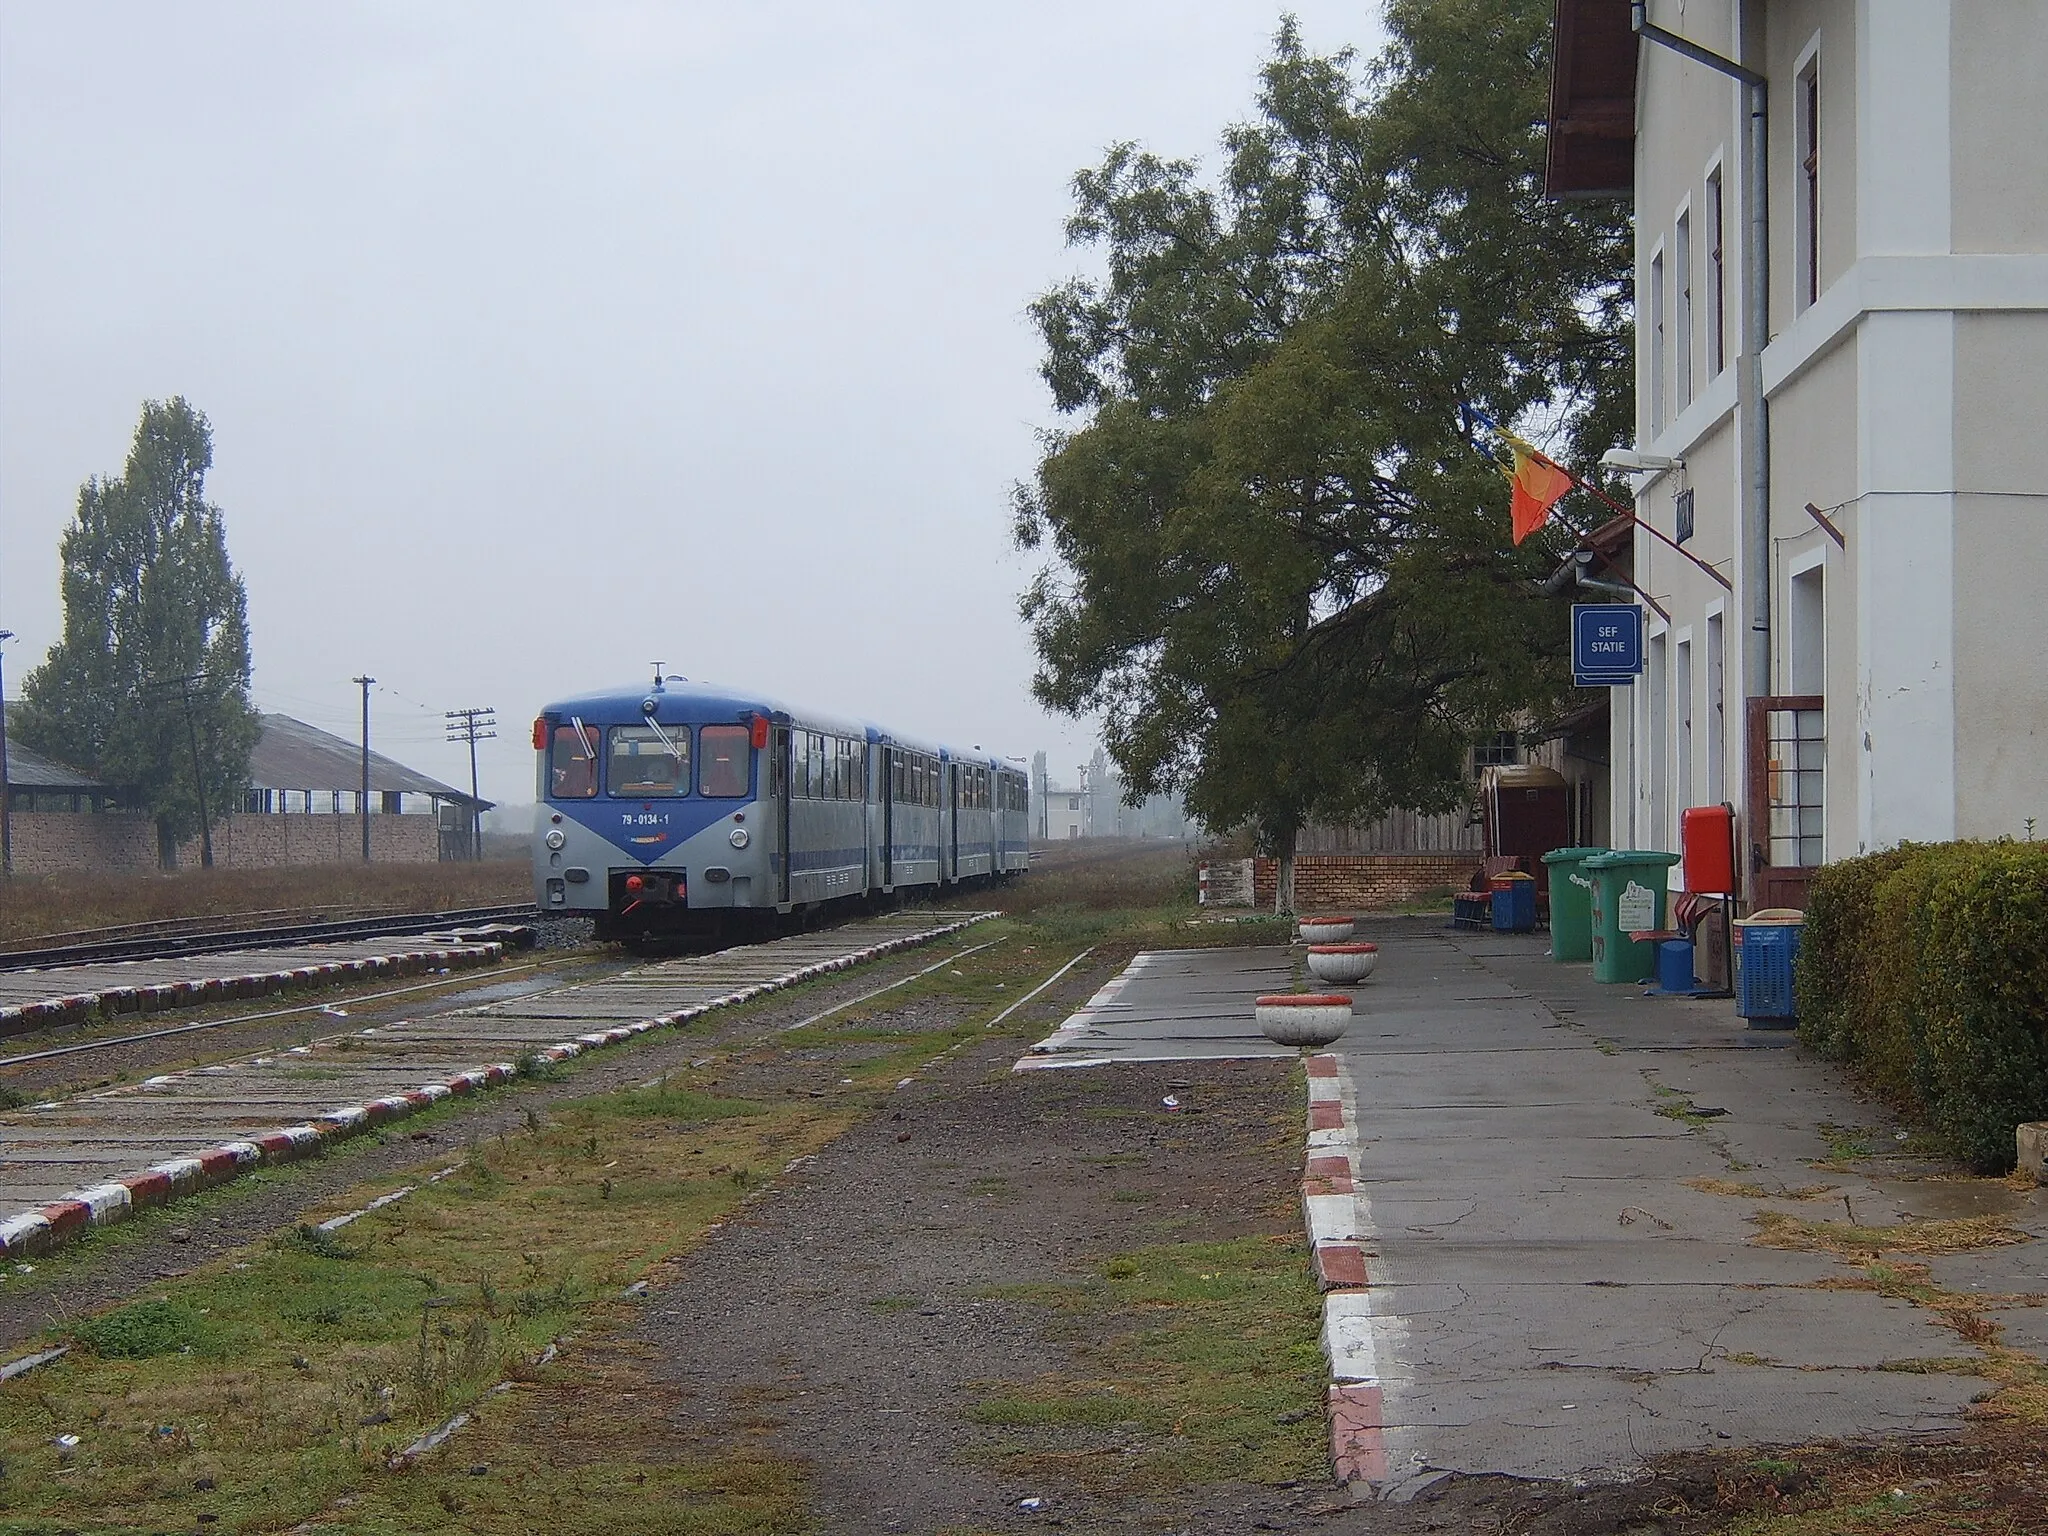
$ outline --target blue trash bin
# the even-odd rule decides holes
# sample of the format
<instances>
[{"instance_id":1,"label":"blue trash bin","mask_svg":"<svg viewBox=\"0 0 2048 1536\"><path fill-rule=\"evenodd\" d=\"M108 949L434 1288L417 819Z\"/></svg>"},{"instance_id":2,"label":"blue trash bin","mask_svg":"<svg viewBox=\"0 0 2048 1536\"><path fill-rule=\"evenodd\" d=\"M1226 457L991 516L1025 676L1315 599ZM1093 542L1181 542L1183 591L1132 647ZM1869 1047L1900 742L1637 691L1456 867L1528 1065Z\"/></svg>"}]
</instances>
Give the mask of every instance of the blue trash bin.
<instances>
[{"instance_id":1,"label":"blue trash bin","mask_svg":"<svg viewBox=\"0 0 2048 1536\"><path fill-rule=\"evenodd\" d=\"M1493 929L1500 932L1532 932L1536 925L1536 882L1532 875L1512 872L1492 879L1491 917Z\"/></svg>"},{"instance_id":2,"label":"blue trash bin","mask_svg":"<svg viewBox=\"0 0 2048 1536\"><path fill-rule=\"evenodd\" d=\"M1797 1020L1793 976L1803 930L1803 913L1773 911L1734 921L1738 970L1737 1013L1754 1024L1766 1027L1791 1027Z\"/></svg>"}]
</instances>

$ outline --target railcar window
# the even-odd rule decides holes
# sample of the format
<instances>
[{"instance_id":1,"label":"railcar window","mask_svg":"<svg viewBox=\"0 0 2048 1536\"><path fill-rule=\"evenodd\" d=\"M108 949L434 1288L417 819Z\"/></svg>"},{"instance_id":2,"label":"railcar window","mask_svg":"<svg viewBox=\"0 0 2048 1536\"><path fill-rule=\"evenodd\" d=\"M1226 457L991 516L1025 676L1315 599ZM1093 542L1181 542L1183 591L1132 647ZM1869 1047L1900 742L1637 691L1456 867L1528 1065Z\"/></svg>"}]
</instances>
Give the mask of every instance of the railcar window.
<instances>
[{"instance_id":1,"label":"railcar window","mask_svg":"<svg viewBox=\"0 0 2048 1536\"><path fill-rule=\"evenodd\" d=\"M557 726L553 733L550 751L550 793L553 798L591 798L598 793L597 759L598 733L590 727Z\"/></svg>"},{"instance_id":2,"label":"railcar window","mask_svg":"<svg viewBox=\"0 0 2048 1536\"><path fill-rule=\"evenodd\" d=\"M612 797L627 798L673 797L688 794L689 738L687 727L666 728L662 733L648 726L613 727L609 734L608 788Z\"/></svg>"},{"instance_id":3,"label":"railcar window","mask_svg":"<svg viewBox=\"0 0 2048 1536\"><path fill-rule=\"evenodd\" d=\"M707 725L700 730L699 790L704 796L726 798L745 796L748 792L750 772L750 732L748 727L733 725Z\"/></svg>"}]
</instances>

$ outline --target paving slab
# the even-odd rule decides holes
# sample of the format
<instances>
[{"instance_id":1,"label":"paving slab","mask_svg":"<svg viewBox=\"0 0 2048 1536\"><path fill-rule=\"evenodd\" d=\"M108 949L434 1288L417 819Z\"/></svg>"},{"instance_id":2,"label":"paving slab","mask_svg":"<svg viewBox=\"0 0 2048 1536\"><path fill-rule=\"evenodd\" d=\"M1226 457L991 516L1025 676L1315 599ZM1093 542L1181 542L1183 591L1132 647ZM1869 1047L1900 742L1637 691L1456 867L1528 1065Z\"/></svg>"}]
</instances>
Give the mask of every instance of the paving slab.
<instances>
[{"instance_id":1,"label":"paving slab","mask_svg":"<svg viewBox=\"0 0 2048 1536\"><path fill-rule=\"evenodd\" d=\"M1900 1363L1973 1353L1933 1311L1871 1293L1826 1288L1852 1272L1828 1254L1757 1247L1757 1213L1873 1223L2000 1211L2038 1241L1935 1260L1944 1284L2007 1292L2048 1290L2048 1195L1940 1175L1937 1165L1905 1156L1892 1118L1783 1031L1750 1029L1727 1000L1645 998L1642 987L1593 984L1587 967L1552 963L1544 937L1452 933L1428 921L1364 922L1359 936L1381 944L1376 974L1357 988L1350 1032L1310 1065L1311 1111L1304 1207L1327 1286L1325 1342L1333 1364L1333 1442L1340 1468L1399 1498L1447 1472L1595 1478L1628 1476L1661 1452L1953 1429L1987 1379L1898 1369ZM1018 1066L1271 1054L1249 1026L1254 996L1292 987L1294 950L1274 948L1147 953ZM2011 1306L1994 1315L2021 1348L2048 1344L2048 1308Z\"/></svg>"}]
</instances>

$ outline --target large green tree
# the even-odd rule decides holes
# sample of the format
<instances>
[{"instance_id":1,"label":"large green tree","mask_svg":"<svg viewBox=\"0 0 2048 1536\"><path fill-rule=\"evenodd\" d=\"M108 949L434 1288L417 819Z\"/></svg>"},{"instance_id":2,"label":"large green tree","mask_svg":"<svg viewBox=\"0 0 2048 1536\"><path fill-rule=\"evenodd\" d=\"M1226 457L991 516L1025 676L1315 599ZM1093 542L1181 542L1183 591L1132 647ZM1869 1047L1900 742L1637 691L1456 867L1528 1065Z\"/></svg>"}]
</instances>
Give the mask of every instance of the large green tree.
<instances>
[{"instance_id":1,"label":"large green tree","mask_svg":"<svg viewBox=\"0 0 2048 1536\"><path fill-rule=\"evenodd\" d=\"M155 819L166 864L178 842L200 828L200 788L213 815L232 806L245 783L260 720L249 698L251 667L244 584L228 558L222 513L205 499L205 478L213 459L208 419L179 396L145 403L122 476L89 478L80 488L76 516L61 540L64 636L25 681L19 728L23 741L62 760L88 766L100 777L135 794Z\"/></svg>"},{"instance_id":2,"label":"large green tree","mask_svg":"<svg viewBox=\"0 0 2048 1536\"><path fill-rule=\"evenodd\" d=\"M1101 273L1046 293L1032 310L1046 347L1043 374L1072 426L1049 436L1035 481L1017 494L1019 543L1053 555L1023 600L1040 655L1037 694L1055 709L1104 714L1106 743L1133 795L1176 789L1211 828L1251 825L1288 870L1297 832L1312 817L1367 819L1396 806L1440 810L1459 802L1471 736L1554 706L1570 686L1560 601L1537 590L1560 551L1554 538L1509 545L1505 486L1474 439L1476 415L1540 428L1558 458L1595 456L1626 433L1630 386L1626 217L1608 209L1546 203L1540 188L1550 0L1391 0L1392 46L1361 75L1351 55L1310 56L1287 23L1263 72L1256 120L1229 131L1221 177L1121 144L1076 180L1070 242L1100 253Z\"/></svg>"}]
</instances>

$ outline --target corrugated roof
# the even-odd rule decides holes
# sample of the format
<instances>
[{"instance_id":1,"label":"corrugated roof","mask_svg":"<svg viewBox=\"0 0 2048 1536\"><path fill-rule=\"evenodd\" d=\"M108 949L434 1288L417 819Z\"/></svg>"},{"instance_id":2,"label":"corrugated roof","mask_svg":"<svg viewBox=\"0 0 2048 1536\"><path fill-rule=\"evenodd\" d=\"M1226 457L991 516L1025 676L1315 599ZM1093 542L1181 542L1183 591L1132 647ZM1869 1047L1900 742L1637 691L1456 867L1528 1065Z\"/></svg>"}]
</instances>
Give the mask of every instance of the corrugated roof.
<instances>
[{"instance_id":1,"label":"corrugated roof","mask_svg":"<svg viewBox=\"0 0 2048 1536\"><path fill-rule=\"evenodd\" d=\"M1631 27L1629 0L1555 0L1550 111L1547 141L1546 190L1551 198L1610 196L1629 197L1633 194L1638 41Z\"/></svg>"},{"instance_id":2,"label":"corrugated roof","mask_svg":"<svg viewBox=\"0 0 2048 1536\"><path fill-rule=\"evenodd\" d=\"M249 786L258 790L356 790L362 777L360 745L283 714L263 714L262 732L250 757ZM470 795L372 751L369 755L370 789L378 793L400 792L431 795L468 803ZM493 803L478 801L486 809Z\"/></svg>"},{"instance_id":3,"label":"corrugated roof","mask_svg":"<svg viewBox=\"0 0 2048 1536\"><path fill-rule=\"evenodd\" d=\"M249 788L262 790L355 790L361 781L360 745L282 714L263 714L261 734L251 756ZM71 793L112 793L107 785L78 770L60 764L14 741L10 730L5 763L6 782L15 789ZM371 791L424 794L469 803L470 795L372 751L369 759ZM7 705L10 729L17 703ZM482 799L476 803L487 810L493 803Z\"/></svg>"},{"instance_id":4,"label":"corrugated roof","mask_svg":"<svg viewBox=\"0 0 2048 1536\"><path fill-rule=\"evenodd\" d=\"M58 763L20 744L10 735L6 748L4 763L5 782L13 789L73 793L108 793L105 785L83 773Z\"/></svg>"}]
</instances>

